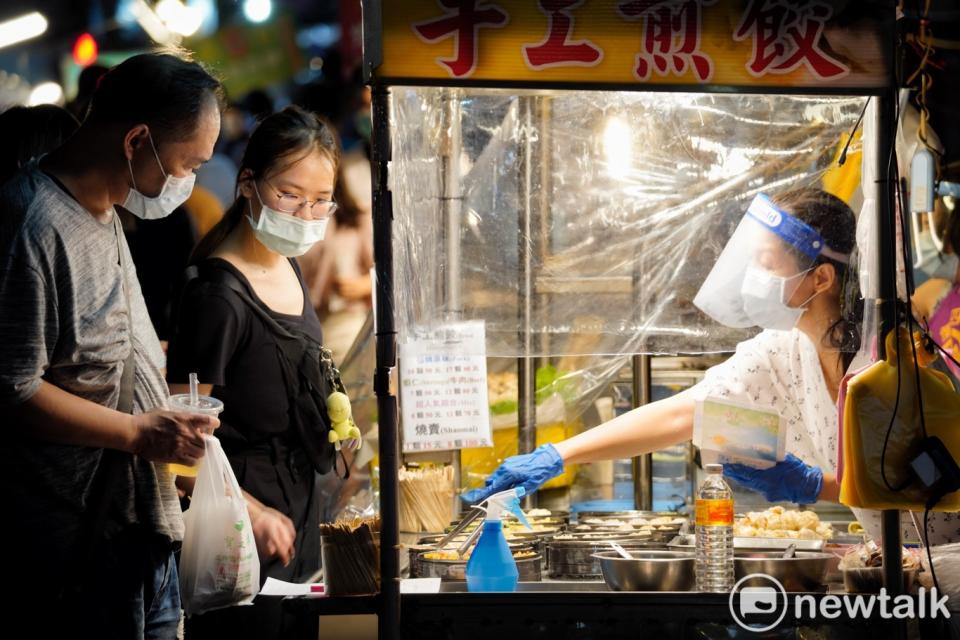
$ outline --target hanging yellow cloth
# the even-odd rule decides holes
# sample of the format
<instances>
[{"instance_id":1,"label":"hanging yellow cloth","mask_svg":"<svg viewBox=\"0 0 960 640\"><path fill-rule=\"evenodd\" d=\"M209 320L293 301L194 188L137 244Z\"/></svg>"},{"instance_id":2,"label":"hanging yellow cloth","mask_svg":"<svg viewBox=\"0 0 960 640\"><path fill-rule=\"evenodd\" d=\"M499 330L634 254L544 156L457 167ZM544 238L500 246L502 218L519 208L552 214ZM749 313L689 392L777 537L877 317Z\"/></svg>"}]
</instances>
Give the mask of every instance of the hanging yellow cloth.
<instances>
[{"instance_id":1,"label":"hanging yellow cloth","mask_svg":"<svg viewBox=\"0 0 960 640\"><path fill-rule=\"evenodd\" d=\"M861 181L861 133L862 129L858 128L848 149L844 164L838 166L838 160L849 138L849 134L843 133L836 147L834 157L829 167L822 176L823 189L849 204Z\"/></svg>"},{"instance_id":2,"label":"hanging yellow cloth","mask_svg":"<svg viewBox=\"0 0 960 640\"><path fill-rule=\"evenodd\" d=\"M839 502L847 506L874 509L923 510L929 494L919 481L911 482L910 462L920 453L923 436L917 399L914 364L908 331L899 329L896 342L892 331L886 338L887 359L874 364L849 380L843 407L842 440L843 463ZM919 372L927 436L939 437L955 459L960 460L960 398L948 376L922 366ZM881 457L897 396L897 350L900 354L900 398L887 446L884 465L887 481L894 490L888 488L881 474ZM936 511L960 511L960 491L944 497L935 507Z\"/></svg>"}]
</instances>

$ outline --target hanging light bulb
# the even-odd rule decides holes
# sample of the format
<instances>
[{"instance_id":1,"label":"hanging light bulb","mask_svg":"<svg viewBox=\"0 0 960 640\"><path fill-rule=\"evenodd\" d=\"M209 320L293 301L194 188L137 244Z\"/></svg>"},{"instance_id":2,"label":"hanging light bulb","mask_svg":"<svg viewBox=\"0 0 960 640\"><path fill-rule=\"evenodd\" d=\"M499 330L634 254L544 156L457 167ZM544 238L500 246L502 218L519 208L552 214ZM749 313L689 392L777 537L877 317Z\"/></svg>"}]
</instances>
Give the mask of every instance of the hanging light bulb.
<instances>
[{"instance_id":1,"label":"hanging light bulb","mask_svg":"<svg viewBox=\"0 0 960 640\"><path fill-rule=\"evenodd\" d=\"M185 37L191 36L199 30L203 20L202 13L194 7L187 6L180 0L160 0L155 7L155 12L171 31Z\"/></svg>"},{"instance_id":2,"label":"hanging light bulb","mask_svg":"<svg viewBox=\"0 0 960 640\"><path fill-rule=\"evenodd\" d=\"M28 101L29 106L34 106L42 104L58 104L62 102L64 95L63 88L57 82L44 82L37 85L31 91Z\"/></svg>"},{"instance_id":3,"label":"hanging light bulb","mask_svg":"<svg viewBox=\"0 0 960 640\"><path fill-rule=\"evenodd\" d=\"M243 6L244 15L250 22L259 23L266 21L270 16L272 12L272 0L245 0Z\"/></svg>"},{"instance_id":4,"label":"hanging light bulb","mask_svg":"<svg viewBox=\"0 0 960 640\"><path fill-rule=\"evenodd\" d=\"M632 139L629 125L620 117L616 116L609 118L605 124L602 136L602 144L607 166L608 175L612 178L620 180L628 175L632 166L633 158Z\"/></svg>"}]
</instances>

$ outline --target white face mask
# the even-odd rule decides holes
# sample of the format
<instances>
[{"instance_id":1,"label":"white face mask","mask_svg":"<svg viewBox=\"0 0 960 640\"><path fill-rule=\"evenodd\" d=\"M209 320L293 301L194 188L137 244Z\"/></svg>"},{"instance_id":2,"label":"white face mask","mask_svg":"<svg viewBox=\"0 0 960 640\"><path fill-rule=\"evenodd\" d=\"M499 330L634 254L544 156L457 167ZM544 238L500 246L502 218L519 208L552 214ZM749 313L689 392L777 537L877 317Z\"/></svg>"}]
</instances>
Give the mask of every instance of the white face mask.
<instances>
[{"instance_id":1,"label":"white face mask","mask_svg":"<svg viewBox=\"0 0 960 640\"><path fill-rule=\"evenodd\" d=\"M258 241L269 249L285 257L297 257L303 255L317 242L323 240L329 218L308 221L270 208L261 202L261 209L258 221L254 221L252 216L248 216L248 220Z\"/></svg>"},{"instance_id":2,"label":"white face mask","mask_svg":"<svg viewBox=\"0 0 960 640\"><path fill-rule=\"evenodd\" d=\"M161 171L165 176L165 181L160 193L154 197L147 196L137 190L131 162L128 157L128 166L133 184L122 206L140 219L152 220L166 217L185 202L191 196L196 178L195 174L191 172L187 177L177 177L166 173L160 160L150 134L148 130L148 136L153 152Z\"/></svg>"},{"instance_id":3,"label":"white face mask","mask_svg":"<svg viewBox=\"0 0 960 640\"><path fill-rule=\"evenodd\" d=\"M792 294L795 289L788 290L788 283L792 280L802 277L812 269L807 270L790 277L777 276L763 269L751 266L747 268L741 288L741 293L745 313L755 325L765 329L782 330L787 331L793 329L806 309L805 305L819 293L814 294L798 307L794 308L787 305L786 301Z\"/></svg>"}]
</instances>

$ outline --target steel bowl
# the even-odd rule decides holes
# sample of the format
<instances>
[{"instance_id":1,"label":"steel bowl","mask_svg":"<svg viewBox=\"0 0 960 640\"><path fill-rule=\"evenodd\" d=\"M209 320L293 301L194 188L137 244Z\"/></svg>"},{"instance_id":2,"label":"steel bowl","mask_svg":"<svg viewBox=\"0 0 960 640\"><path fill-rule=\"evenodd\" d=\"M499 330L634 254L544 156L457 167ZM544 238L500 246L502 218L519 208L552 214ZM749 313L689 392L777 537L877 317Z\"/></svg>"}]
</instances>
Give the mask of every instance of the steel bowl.
<instances>
[{"instance_id":1,"label":"steel bowl","mask_svg":"<svg viewBox=\"0 0 960 640\"><path fill-rule=\"evenodd\" d=\"M564 579L598 579L602 574L599 561L594 555L610 550L609 539L603 540L554 540L547 544L547 564L548 574L551 578ZM614 540L629 550L636 550L663 549L663 544L647 540L627 539L620 538Z\"/></svg>"},{"instance_id":2,"label":"steel bowl","mask_svg":"<svg viewBox=\"0 0 960 640\"><path fill-rule=\"evenodd\" d=\"M638 551L628 550L632 559L624 558L614 551L592 554L599 562L604 580L610 589L617 591L691 591L695 584L695 554L670 551Z\"/></svg>"},{"instance_id":3,"label":"steel bowl","mask_svg":"<svg viewBox=\"0 0 960 640\"><path fill-rule=\"evenodd\" d=\"M736 581L751 574L764 574L778 580L787 592L817 591L823 588L828 568L833 556L830 554L814 552L796 552L795 557L783 559L782 552L757 551L749 552L736 550L734 560L734 568ZM742 586L769 587L770 582L759 577L745 582Z\"/></svg>"}]
</instances>

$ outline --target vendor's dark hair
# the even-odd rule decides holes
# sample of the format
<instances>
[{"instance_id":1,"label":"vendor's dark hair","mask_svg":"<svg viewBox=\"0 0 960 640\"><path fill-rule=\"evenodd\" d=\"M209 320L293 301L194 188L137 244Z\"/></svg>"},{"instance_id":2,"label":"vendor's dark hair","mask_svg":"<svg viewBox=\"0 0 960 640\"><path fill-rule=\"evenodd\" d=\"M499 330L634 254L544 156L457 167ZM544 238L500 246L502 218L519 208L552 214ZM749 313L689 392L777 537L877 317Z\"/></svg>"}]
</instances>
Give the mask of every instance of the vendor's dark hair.
<instances>
[{"instance_id":1,"label":"vendor's dark hair","mask_svg":"<svg viewBox=\"0 0 960 640\"><path fill-rule=\"evenodd\" d=\"M823 339L825 344L841 351L843 364L846 369L861 346L864 303L859 287L857 268L858 255L856 249L856 217L848 205L841 199L825 191L815 188L801 188L779 194L773 198L776 204L817 231L827 246L836 253L849 256L849 263L845 264L822 254L815 259L812 268L825 263L833 267L841 287L840 298L841 317L829 327Z\"/></svg>"},{"instance_id":2,"label":"vendor's dark hair","mask_svg":"<svg viewBox=\"0 0 960 640\"><path fill-rule=\"evenodd\" d=\"M218 109L223 110L224 98L222 86L203 66L180 52L157 52L133 56L111 69L100 78L94 91L86 121L95 124L113 124L132 127L143 122L151 127L153 136L163 136L175 140L184 140L195 130L200 114L211 99L215 100Z\"/></svg>"},{"instance_id":3,"label":"vendor's dark hair","mask_svg":"<svg viewBox=\"0 0 960 640\"><path fill-rule=\"evenodd\" d=\"M330 160L336 173L339 167L341 153L337 135L331 124L321 117L300 107L292 105L263 119L252 132L240 165L235 189L236 198L223 217L200 241L193 253L190 263L195 264L210 256L243 219L249 211L248 199L239 192L240 181L248 179L257 179L267 175L282 171L317 150Z\"/></svg>"}]
</instances>

